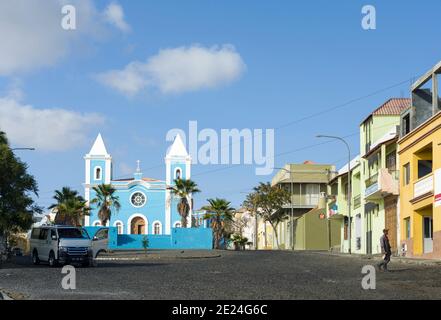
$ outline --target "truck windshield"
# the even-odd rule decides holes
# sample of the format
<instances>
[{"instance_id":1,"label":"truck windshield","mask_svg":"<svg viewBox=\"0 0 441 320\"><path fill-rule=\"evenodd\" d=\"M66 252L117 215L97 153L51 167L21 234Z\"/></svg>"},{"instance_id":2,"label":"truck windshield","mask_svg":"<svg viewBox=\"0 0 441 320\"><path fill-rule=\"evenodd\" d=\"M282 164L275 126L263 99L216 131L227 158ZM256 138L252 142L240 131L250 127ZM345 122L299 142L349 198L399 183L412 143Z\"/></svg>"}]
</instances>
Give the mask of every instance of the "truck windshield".
<instances>
[{"instance_id":1,"label":"truck windshield","mask_svg":"<svg viewBox=\"0 0 441 320\"><path fill-rule=\"evenodd\" d=\"M78 228L61 228L63 229L58 229L58 232L59 238L72 238L89 239L89 237L87 233L84 229Z\"/></svg>"}]
</instances>

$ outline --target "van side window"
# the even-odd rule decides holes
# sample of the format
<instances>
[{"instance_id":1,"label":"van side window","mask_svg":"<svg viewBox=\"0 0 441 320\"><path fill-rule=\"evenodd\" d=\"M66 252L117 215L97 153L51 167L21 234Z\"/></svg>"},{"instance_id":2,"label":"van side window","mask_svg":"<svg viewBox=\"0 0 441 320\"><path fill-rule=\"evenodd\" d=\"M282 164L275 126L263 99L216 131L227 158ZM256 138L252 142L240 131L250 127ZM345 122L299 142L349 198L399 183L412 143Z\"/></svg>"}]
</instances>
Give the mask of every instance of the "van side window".
<instances>
[{"instance_id":1,"label":"van side window","mask_svg":"<svg viewBox=\"0 0 441 320\"><path fill-rule=\"evenodd\" d=\"M39 228L35 228L32 230L31 239L39 239L41 229Z\"/></svg>"},{"instance_id":2,"label":"van side window","mask_svg":"<svg viewBox=\"0 0 441 320\"><path fill-rule=\"evenodd\" d=\"M46 240L47 238L48 233L48 229L41 229L39 237L40 240Z\"/></svg>"},{"instance_id":3,"label":"van side window","mask_svg":"<svg viewBox=\"0 0 441 320\"><path fill-rule=\"evenodd\" d=\"M107 239L108 237L108 229L102 229L100 230L96 233L96 235L97 239L101 240L103 239Z\"/></svg>"},{"instance_id":4,"label":"van side window","mask_svg":"<svg viewBox=\"0 0 441 320\"><path fill-rule=\"evenodd\" d=\"M57 235L56 230L53 230L52 228L51 233L51 240L53 237L58 238Z\"/></svg>"}]
</instances>

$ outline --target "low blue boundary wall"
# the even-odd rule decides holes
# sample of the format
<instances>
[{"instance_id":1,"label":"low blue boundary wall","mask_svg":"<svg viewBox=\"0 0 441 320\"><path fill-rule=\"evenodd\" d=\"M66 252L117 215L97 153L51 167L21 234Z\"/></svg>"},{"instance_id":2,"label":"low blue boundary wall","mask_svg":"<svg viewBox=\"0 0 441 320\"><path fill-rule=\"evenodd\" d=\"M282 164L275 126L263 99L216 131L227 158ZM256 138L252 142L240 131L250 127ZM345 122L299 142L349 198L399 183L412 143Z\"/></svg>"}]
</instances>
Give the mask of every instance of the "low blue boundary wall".
<instances>
[{"instance_id":1,"label":"low blue boundary wall","mask_svg":"<svg viewBox=\"0 0 441 320\"><path fill-rule=\"evenodd\" d=\"M139 250L143 249L142 241L146 235L149 243L148 248L151 249L212 249L213 237L211 228L171 228L171 235L151 235L117 234L117 227L109 227L109 249L114 250ZM92 238L101 227L85 227L91 238Z\"/></svg>"}]
</instances>

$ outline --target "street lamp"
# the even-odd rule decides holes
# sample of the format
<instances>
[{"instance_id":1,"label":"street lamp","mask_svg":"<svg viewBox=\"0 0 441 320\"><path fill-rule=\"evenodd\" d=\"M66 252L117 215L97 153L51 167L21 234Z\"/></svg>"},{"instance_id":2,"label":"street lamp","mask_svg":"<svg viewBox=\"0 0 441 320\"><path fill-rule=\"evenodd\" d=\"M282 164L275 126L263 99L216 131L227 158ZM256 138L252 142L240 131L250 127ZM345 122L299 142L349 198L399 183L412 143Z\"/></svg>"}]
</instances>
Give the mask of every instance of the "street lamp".
<instances>
[{"instance_id":1,"label":"street lamp","mask_svg":"<svg viewBox=\"0 0 441 320\"><path fill-rule=\"evenodd\" d=\"M350 147L346 140L342 138L337 136L325 135L318 135L315 137L320 138L327 138L334 139L338 140L342 142L346 145L348 153L348 188L347 192L348 204L348 227L349 244L348 253L351 254L351 201L351 166L350 168L351 156Z\"/></svg>"},{"instance_id":2,"label":"street lamp","mask_svg":"<svg viewBox=\"0 0 441 320\"><path fill-rule=\"evenodd\" d=\"M290 192L291 194L290 198L291 210L291 236L290 234L291 249L294 250L294 240L293 236L294 232L294 225L293 220L294 222L293 216L294 218L293 207L293 178L292 176L293 172L285 168L272 168L275 169L283 170L286 172L290 174L290 180L291 188Z\"/></svg>"}]
</instances>

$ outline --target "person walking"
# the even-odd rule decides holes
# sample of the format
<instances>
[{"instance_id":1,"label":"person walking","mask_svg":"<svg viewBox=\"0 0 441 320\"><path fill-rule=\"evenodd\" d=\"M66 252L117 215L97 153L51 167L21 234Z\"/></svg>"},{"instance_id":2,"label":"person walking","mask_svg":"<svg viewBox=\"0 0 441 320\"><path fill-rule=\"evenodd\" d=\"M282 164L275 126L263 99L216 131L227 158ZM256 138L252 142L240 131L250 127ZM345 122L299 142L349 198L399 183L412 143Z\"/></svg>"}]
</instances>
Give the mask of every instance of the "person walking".
<instances>
[{"instance_id":1,"label":"person walking","mask_svg":"<svg viewBox=\"0 0 441 320\"><path fill-rule=\"evenodd\" d=\"M381 251L383 255L383 261L382 261L377 265L379 270L381 271L383 266L384 269L382 270L387 271L388 271L388 267L387 266L390 261L391 253L391 247L388 236L388 229L383 229L383 234L380 238Z\"/></svg>"}]
</instances>

